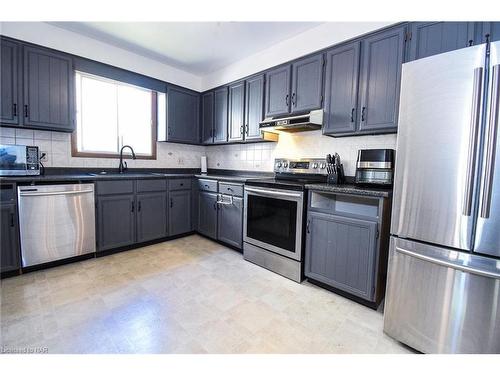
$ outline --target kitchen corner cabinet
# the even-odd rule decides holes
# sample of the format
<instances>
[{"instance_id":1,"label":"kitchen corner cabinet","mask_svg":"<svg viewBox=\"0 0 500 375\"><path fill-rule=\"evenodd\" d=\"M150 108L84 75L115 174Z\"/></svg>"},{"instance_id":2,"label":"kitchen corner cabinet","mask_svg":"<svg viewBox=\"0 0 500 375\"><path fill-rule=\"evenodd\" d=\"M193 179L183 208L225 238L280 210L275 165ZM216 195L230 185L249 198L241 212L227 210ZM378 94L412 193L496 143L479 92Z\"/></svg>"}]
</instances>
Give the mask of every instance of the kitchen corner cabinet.
<instances>
[{"instance_id":1,"label":"kitchen corner cabinet","mask_svg":"<svg viewBox=\"0 0 500 375\"><path fill-rule=\"evenodd\" d=\"M217 193L205 191L199 191L198 208L199 206L198 215L198 232L204 235L213 239L217 239L217 200L218 196Z\"/></svg>"},{"instance_id":2,"label":"kitchen corner cabinet","mask_svg":"<svg viewBox=\"0 0 500 375\"><path fill-rule=\"evenodd\" d=\"M245 114L244 110L245 102L245 81L241 81L236 83L229 86L229 104L228 111L229 115L228 134L228 141L242 141L244 138L244 134L246 130L245 123Z\"/></svg>"},{"instance_id":3,"label":"kitchen corner cabinet","mask_svg":"<svg viewBox=\"0 0 500 375\"><path fill-rule=\"evenodd\" d=\"M199 111L200 100L199 93L189 90L172 86L167 86L167 128L165 141L181 143L196 144L200 143L200 109Z\"/></svg>"},{"instance_id":4,"label":"kitchen corner cabinet","mask_svg":"<svg viewBox=\"0 0 500 375\"><path fill-rule=\"evenodd\" d=\"M410 32L409 55L408 61L410 61L466 47L474 44L474 34L475 22L412 22L410 25Z\"/></svg>"},{"instance_id":5,"label":"kitchen corner cabinet","mask_svg":"<svg viewBox=\"0 0 500 375\"><path fill-rule=\"evenodd\" d=\"M16 205L15 202L11 203L0 203L0 271L1 273L19 270L20 268L20 252L18 232L19 233Z\"/></svg>"},{"instance_id":6,"label":"kitchen corner cabinet","mask_svg":"<svg viewBox=\"0 0 500 375\"><path fill-rule=\"evenodd\" d=\"M173 236L183 234L192 231L192 219L191 210L192 198L191 185L189 185L189 190L170 191L169 194L168 223L168 232L169 236Z\"/></svg>"},{"instance_id":7,"label":"kitchen corner cabinet","mask_svg":"<svg viewBox=\"0 0 500 375\"><path fill-rule=\"evenodd\" d=\"M217 236L218 240L229 244L240 249L242 248L243 218L243 198L233 196L232 199L227 196L223 196L223 203L218 204L218 225Z\"/></svg>"},{"instance_id":8,"label":"kitchen corner cabinet","mask_svg":"<svg viewBox=\"0 0 500 375\"><path fill-rule=\"evenodd\" d=\"M213 143L214 125L214 92L213 91L202 94L201 102L201 106L202 136L202 144L209 144Z\"/></svg>"},{"instance_id":9,"label":"kitchen corner cabinet","mask_svg":"<svg viewBox=\"0 0 500 375\"><path fill-rule=\"evenodd\" d=\"M223 143L227 142L228 138L228 88L226 87L214 90L214 124L213 139L213 143Z\"/></svg>"},{"instance_id":10,"label":"kitchen corner cabinet","mask_svg":"<svg viewBox=\"0 0 500 375\"><path fill-rule=\"evenodd\" d=\"M19 125L19 114L20 108L18 92L18 69L19 51L20 47L19 44L2 38L0 41L1 50L0 55L0 90L1 99L0 114L0 121L2 124Z\"/></svg>"},{"instance_id":11,"label":"kitchen corner cabinet","mask_svg":"<svg viewBox=\"0 0 500 375\"><path fill-rule=\"evenodd\" d=\"M265 113L266 117L272 117L294 113L303 113L315 109L321 108L323 103L323 70L324 62L323 53L298 60L289 65L281 66L271 70L266 73L266 86Z\"/></svg>"},{"instance_id":12,"label":"kitchen corner cabinet","mask_svg":"<svg viewBox=\"0 0 500 375\"><path fill-rule=\"evenodd\" d=\"M343 136L350 135L392 133L397 131L397 121L402 64L405 56L405 44L406 26L398 26L373 34L358 41L337 47L327 51L327 57L325 92L326 96L325 107L325 120L322 134L334 136Z\"/></svg>"}]
</instances>

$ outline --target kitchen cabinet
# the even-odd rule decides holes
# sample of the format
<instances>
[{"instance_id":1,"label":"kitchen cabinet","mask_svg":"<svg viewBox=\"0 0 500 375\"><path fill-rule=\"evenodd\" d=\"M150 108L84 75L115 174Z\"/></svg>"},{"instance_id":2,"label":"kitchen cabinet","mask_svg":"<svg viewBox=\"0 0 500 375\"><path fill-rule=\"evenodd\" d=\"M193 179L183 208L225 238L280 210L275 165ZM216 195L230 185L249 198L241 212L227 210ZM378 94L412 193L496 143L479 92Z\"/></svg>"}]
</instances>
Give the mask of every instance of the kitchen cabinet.
<instances>
[{"instance_id":1,"label":"kitchen cabinet","mask_svg":"<svg viewBox=\"0 0 500 375\"><path fill-rule=\"evenodd\" d=\"M500 39L500 22L476 22L475 30L475 44L485 43L487 39L486 37L488 34L488 40L492 42L499 41Z\"/></svg>"},{"instance_id":2,"label":"kitchen cabinet","mask_svg":"<svg viewBox=\"0 0 500 375\"><path fill-rule=\"evenodd\" d=\"M40 129L70 132L74 131L74 79L72 59L66 55L40 48L29 46L24 46L23 76L23 126Z\"/></svg>"},{"instance_id":3,"label":"kitchen cabinet","mask_svg":"<svg viewBox=\"0 0 500 375\"><path fill-rule=\"evenodd\" d=\"M291 66L289 65L285 65L271 70L266 73L265 113L266 117L270 117L288 114L290 109L290 90Z\"/></svg>"},{"instance_id":4,"label":"kitchen cabinet","mask_svg":"<svg viewBox=\"0 0 500 375\"><path fill-rule=\"evenodd\" d=\"M0 205L0 271L1 273L19 270L20 268L20 259L19 234L16 205L15 203L2 203Z\"/></svg>"},{"instance_id":5,"label":"kitchen cabinet","mask_svg":"<svg viewBox=\"0 0 500 375\"><path fill-rule=\"evenodd\" d=\"M242 248L243 214L243 198L239 197L232 197L225 195L221 195L220 199L222 203L218 203L218 211L217 215L218 223L217 236L218 240L224 242L240 249Z\"/></svg>"},{"instance_id":6,"label":"kitchen cabinet","mask_svg":"<svg viewBox=\"0 0 500 375\"><path fill-rule=\"evenodd\" d=\"M307 112L311 110L321 108L323 104L323 78L324 58L322 54L319 54L314 56L302 59L292 64L292 80L290 104L291 104L291 113Z\"/></svg>"},{"instance_id":7,"label":"kitchen cabinet","mask_svg":"<svg viewBox=\"0 0 500 375\"><path fill-rule=\"evenodd\" d=\"M245 81L241 81L236 83L229 86L229 114L228 137L228 141L242 141L244 137L245 127L245 116L244 108L245 102Z\"/></svg>"},{"instance_id":8,"label":"kitchen cabinet","mask_svg":"<svg viewBox=\"0 0 500 375\"><path fill-rule=\"evenodd\" d=\"M418 59L466 47L474 43L474 32L475 22L412 22L410 26L409 61Z\"/></svg>"},{"instance_id":9,"label":"kitchen cabinet","mask_svg":"<svg viewBox=\"0 0 500 375\"><path fill-rule=\"evenodd\" d=\"M246 141L262 139L262 137L259 126L260 122L263 120L264 100L264 75L262 74L247 79L245 87L245 139Z\"/></svg>"},{"instance_id":10,"label":"kitchen cabinet","mask_svg":"<svg viewBox=\"0 0 500 375\"><path fill-rule=\"evenodd\" d=\"M358 82L360 62L360 53L361 43L359 41L335 48L327 52L326 57L326 87L325 114L323 130L324 134L330 134L353 133L356 129L357 118Z\"/></svg>"},{"instance_id":11,"label":"kitchen cabinet","mask_svg":"<svg viewBox=\"0 0 500 375\"><path fill-rule=\"evenodd\" d=\"M214 125L214 92L203 93L201 101L202 111L201 117L202 125L202 144L209 144L213 143Z\"/></svg>"},{"instance_id":12,"label":"kitchen cabinet","mask_svg":"<svg viewBox=\"0 0 500 375\"><path fill-rule=\"evenodd\" d=\"M198 232L208 237L215 239L217 238L217 204L218 194L216 193L205 191L200 191L198 198Z\"/></svg>"},{"instance_id":13,"label":"kitchen cabinet","mask_svg":"<svg viewBox=\"0 0 500 375\"><path fill-rule=\"evenodd\" d=\"M167 196L166 192L155 192L153 193L149 193L137 194L136 200L137 202L137 242L143 242L160 238L167 236Z\"/></svg>"},{"instance_id":14,"label":"kitchen cabinet","mask_svg":"<svg viewBox=\"0 0 500 375\"><path fill-rule=\"evenodd\" d=\"M167 136L166 141L173 142L193 144L198 144L200 140L200 132L199 119L200 115L199 104L200 100L199 93L182 88L168 85L167 90Z\"/></svg>"},{"instance_id":15,"label":"kitchen cabinet","mask_svg":"<svg viewBox=\"0 0 500 375\"><path fill-rule=\"evenodd\" d=\"M18 43L1 38L0 43L1 50L0 57L0 87L1 91L0 120L1 124L18 125L19 123L19 113L20 109L18 93L18 56L20 47Z\"/></svg>"},{"instance_id":16,"label":"kitchen cabinet","mask_svg":"<svg viewBox=\"0 0 500 375\"><path fill-rule=\"evenodd\" d=\"M377 223L369 221L316 213L308 214L306 249L306 262L305 275L324 283L364 299L370 299L374 291L374 264L376 256L376 249Z\"/></svg>"},{"instance_id":17,"label":"kitchen cabinet","mask_svg":"<svg viewBox=\"0 0 500 375\"><path fill-rule=\"evenodd\" d=\"M134 244L136 240L135 198L134 194L116 194L118 195L100 196L97 197L97 230L98 236L97 251L102 251L120 247Z\"/></svg>"},{"instance_id":18,"label":"kitchen cabinet","mask_svg":"<svg viewBox=\"0 0 500 375\"><path fill-rule=\"evenodd\" d=\"M228 136L228 88L226 87L214 90L214 128L213 143L223 143L227 142Z\"/></svg>"},{"instance_id":19,"label":"kitchen cabinet","mask_svg":"<svg viewBox=\"0 0 500 375\"><path fill-rule=\"evenodd\" d=\"M191 185L189 185L189 190L169 191L169 198L168 221L168 232L169 236L174 236L190 232L192 230L191 205L192 200Z\"/></svg>"},{"instance_id":20,"label":"kitchen cabinet","mask_svg":"<svg viewBox=\"0 0 500 375\"><path fill-rule=\"evenodd\" d=\"M397 26L368 36L358 41L337 47L327 51L327 75L325 87L325 121L322 134L334 136L391 133L397 131L397 121L402 64L405 56L405 44L406 26Z\"/></svg>"}]
</instances>

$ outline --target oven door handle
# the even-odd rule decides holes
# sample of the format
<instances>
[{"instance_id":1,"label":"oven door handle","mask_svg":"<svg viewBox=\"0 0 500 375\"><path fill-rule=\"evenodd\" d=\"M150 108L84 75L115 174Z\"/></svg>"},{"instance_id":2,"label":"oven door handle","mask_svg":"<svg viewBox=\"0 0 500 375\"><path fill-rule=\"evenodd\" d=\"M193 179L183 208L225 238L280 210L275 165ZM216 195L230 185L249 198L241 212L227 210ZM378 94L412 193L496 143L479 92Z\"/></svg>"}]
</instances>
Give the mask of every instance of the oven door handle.
<instances>
[{"instance_id":1,"label":"oven door handle","mask_svg":"<svg viewBox=\"0 0 500 375\"><path fill-rule=\"evenodd\" d=\"M279 191L266 190L258 189L251 187L245 187L245 191L264 195L268 195L275 196L280 197L278 196L290 197L301 198L301 194L299 193L292 193L283 191L277 192Z\"/></svg>"}]
</instances>

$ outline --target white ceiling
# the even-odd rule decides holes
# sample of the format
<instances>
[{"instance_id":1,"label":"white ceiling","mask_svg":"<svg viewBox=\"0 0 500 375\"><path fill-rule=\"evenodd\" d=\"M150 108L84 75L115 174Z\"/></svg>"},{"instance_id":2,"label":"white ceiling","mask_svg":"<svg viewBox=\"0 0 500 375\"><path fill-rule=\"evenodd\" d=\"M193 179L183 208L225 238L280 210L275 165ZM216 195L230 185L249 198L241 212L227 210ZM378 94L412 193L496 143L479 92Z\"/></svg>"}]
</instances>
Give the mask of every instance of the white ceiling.
<instances>
[{"instance_id":1,"label":"white ceiling","mask_svg":"<svg viewBox=\"0 0 500 375\"><path fill-rule=\"evenodd\" d=\"M244 58L266 49L282 41L322 24L318 22L50 22L52 25L85 35L187 71L199 75L204 75L221 69Z\"/></svg>"}]
</instances>

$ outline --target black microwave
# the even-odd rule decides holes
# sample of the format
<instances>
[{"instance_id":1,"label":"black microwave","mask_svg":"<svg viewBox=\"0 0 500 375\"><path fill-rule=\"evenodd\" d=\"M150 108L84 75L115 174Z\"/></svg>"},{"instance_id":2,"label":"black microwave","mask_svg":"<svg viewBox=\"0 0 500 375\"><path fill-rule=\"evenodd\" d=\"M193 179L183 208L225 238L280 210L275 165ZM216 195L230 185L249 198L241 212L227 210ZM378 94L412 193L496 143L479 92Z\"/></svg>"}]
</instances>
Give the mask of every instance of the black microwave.
<instances>
[{"instance_id":1,"label":"black microwave","mask_svg":"<svg viewBox=\"0 0 500 375\"><path fill-rule=\"evenodd\" d=\"M36 175L40 174L39 152L37 146L9 145L0 145L0 176L13 176Z\"/></svg>"}]
</instances>

